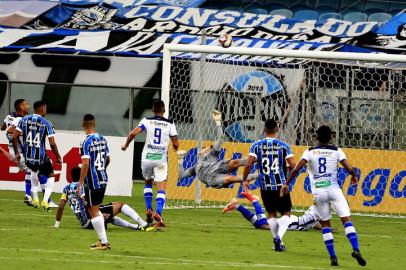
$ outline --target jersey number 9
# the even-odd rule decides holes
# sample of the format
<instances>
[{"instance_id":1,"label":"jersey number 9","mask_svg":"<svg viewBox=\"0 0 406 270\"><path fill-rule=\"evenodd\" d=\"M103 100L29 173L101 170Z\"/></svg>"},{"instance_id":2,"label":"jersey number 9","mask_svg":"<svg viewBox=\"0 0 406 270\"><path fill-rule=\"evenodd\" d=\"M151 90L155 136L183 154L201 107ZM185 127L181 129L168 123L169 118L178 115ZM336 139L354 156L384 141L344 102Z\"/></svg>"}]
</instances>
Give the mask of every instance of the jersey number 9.
<instances>
[{"instance_id":1,"label":"jersey number 9","mask_svg":"<svg viewBox=\"0 0 406 270\"><path fill-rule=\"evenodd\" d=\"M161 142L161 136L162 130L159 128L155 128L154 133L154 144L160 144Z\"/></svg>"}]
</instances>

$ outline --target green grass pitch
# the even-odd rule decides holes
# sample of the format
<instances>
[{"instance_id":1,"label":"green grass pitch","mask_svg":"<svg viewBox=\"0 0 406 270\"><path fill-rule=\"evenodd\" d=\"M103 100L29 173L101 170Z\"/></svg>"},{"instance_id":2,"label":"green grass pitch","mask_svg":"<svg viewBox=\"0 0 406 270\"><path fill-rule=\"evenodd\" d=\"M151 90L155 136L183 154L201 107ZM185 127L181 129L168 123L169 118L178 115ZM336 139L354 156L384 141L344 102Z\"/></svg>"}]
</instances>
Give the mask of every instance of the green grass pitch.
<instances>
[{"instance_id":1,"label":"green grass pitch","mask_svg":"<svg viewBox=\"0 0 406 270\"><path fill-rule=\"evenodd\" d=\"M23 192L0 191L0 269L38 269L42 270L87 269L209 269L331 269L328 256L319 231L297 232L287 232L284 239L287 251L283 253L277 253L272 250L273 245L270 231L255 230L238 212L223 214L217 209L195 209L165 210L164 215L168 226L164 230L147 233L134 231L109 225L107 233L113 248L109 251L91 251L88 246L97 239L94 231L80 229L78 223L70 209L66 208L60 229L53 229L55 209L50 213L25 206L22 201ZM368 263L364 269L406 269L406 219L361 217L355 216L354 223L359 234L361 250ZM333 226L338 230L334 235L340 267L334 269L362 269L350 256L351 250L337 217L333 217ZM134 207L143 217L145 212L142 194L142 185L135 184L133 198L121 197L106 197L104 202L123 201ZM59 194L53 194L54 202L59 201Z\"/></svg>"}]
</instances>

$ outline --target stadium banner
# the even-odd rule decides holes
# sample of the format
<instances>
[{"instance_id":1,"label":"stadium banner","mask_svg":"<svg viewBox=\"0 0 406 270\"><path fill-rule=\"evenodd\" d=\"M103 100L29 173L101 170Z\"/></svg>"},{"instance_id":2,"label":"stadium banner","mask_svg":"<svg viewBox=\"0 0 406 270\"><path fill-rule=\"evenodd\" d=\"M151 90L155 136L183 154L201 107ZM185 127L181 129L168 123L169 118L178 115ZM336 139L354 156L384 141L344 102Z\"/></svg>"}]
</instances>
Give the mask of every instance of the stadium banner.
<instances>
[{"instance_id":1,"label":"stadium banner","mask_svg":"<svg viewBox=\"0 0 406 270\"><path fill-rule=\"evenodd\" d=\"M338 176L340 184L352 210L357 211L365 211L377 213L383 213L406 214L406 164L402 161L406 160L406 152L364 149L347 149L342 149L346 154L349 162L353 165L360 179L359 183L355 185L350 184L350 175L345 169L339 168ZM169 170L167 190L168 197L172 199L195 200L197 177L178 179L177 170ZM313 204L308 175L303 169L298 177L291 183L291 195L294 206L306 208ZM228 188L217 189L205 187L202 183L201 199L204 200L228 202L231 198L238 197L242 190L240 184L234 185ZM244 143L224 143L223 159L228 159L238 157L244 157L248 155L250 144ZM191 167L197 160L197 141L184 141L180 142L181 147L190 146L183 165L185 169ZM297 162L307 147L301 146L291 146ZM175 151L170 151L169 158L170 168L176 168L177 158ZM250 186L251 191L260 197L258 180ZM235 174L242 175L244 168L240 168ZM211 144L214 142L206 141L203 145ZM232 153L226 149L233 149Z\"/></svg>"},{"instance_id":2,"label":"stadium banner","mask_svg":"<svg viewBox=\"0 0 406 270\"><path fill-rule=\"evenodd\" d=\"M131 196L132 190L133 144L127 152L121 151L121 146L126 137L115 137L105 136L109 146L111 161L107 169L109 180L106 193L108 195L127 196ZM81 141L85 138L85 134L76 134L60 132L56 131L55 139L61 156L63 161L63 165L58 165L52 151L48 150L48 154L53 162L55 178L54 192L61 193L64 187L72 181L70 170L81 163L81 158L79 152L79 146ZM10 161L4 156L0 154L0 190L8 190L25 191L25 186L24 181L25 173L19 171L14 162ZM0 136L0 146L8 152L8 145L5 136ZM48 144L47 149L50 149Z\"/></svg>"},{"instance_id":3,"label":"stadium banner","mask_svg":"<svg viewBox=\"0 0 406 270\"><path fill-rule=\"evenodd\" d=\"M216 38L224 34L231 34L236 41L233 46L258 47L267 48L276 42L273 46L277 48L282 41L290 49L302 49L318 47L323 50L335 50L344 47L344 51L350 50L346 46L352 45L356 48L368 48L372 51L402 50L406 49L404 42L406 35L405 25L406 19L406 13L399 14L382 26L375 22L351 22L333 19L323 20L302 20L286 18L278 15L261 15L242 12L168 6L141 5L133 7L115 8L104 5L97 5L87 8L74 8L68 7L66 12L60 13L53 11L35 20L25 27L34 30L52 30L52 32L18 32L21 37L28 37L17 44L9 43L10 48L18 49L27 48L38 48L39 43L49 49L53 47L61 49L65 46L57 36L66 36L65 43L74 42L77 36L82 39L86 36L98 36L101 40L94 40L94 49L82 48L74 46L66 46L68 50L73 50L81 52L117 52L128 51L128 47L134 48L130 53L156 55L160 49L155 48L155 54L145 50L145 47L151 48L161 46L165 43L180 43L193 44L200 43L200 37L204 31L209 38L208 43L218 44ZM86 30L106 30L111 31L120 30L117 32L90 33ZM64 32L55 29L81 30L79 32ZM115 46L105 46L105 39ZM258 45L262 42L268 42L268 44ZM7 45L0 45L7 48Z\"/></svg>"}]
</instances>

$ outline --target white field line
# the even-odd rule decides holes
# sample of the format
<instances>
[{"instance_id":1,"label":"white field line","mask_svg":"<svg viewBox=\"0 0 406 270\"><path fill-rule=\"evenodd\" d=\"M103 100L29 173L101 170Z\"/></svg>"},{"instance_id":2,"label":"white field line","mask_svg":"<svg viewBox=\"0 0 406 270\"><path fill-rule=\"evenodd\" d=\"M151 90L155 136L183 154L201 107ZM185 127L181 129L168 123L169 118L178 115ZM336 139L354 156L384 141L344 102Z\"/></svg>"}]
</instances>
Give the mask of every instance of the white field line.
<instances>
[{"instance_id":1,"label":"white field line","mask_svg":"<svg viewBox=\"0 0 406 270\"><path fill-rule=\"evenodd\" d=\"M244 267L267 268L274 268L297 269L313 269L317 270L328 269L326 268L300 266L269 264L248 263L217 261L203 260L181 259L174 258L154 257L114 254L110 254L108 252L102 253L102 255L107 257L122 258L145 260L152 262L149 260L162 261L161 265L162 264L177 264L200 265L207 265L221 267L227 266L228 267ZM99 262L101 261L99 256L101 253L99 251L91 252L85 252L65 251L57 250L35 249L6 248L0 247L0 250L7 250L22 251L40 253L56 253L76 255L98 255L97 260ZM66 260L67 261L79 261L77 260ZM111 261L105 261L106 264ZM59 260L57 259L51 259L54 260ZM44 258L39 258L42 260Z\"/></svg>"}]
</instances>

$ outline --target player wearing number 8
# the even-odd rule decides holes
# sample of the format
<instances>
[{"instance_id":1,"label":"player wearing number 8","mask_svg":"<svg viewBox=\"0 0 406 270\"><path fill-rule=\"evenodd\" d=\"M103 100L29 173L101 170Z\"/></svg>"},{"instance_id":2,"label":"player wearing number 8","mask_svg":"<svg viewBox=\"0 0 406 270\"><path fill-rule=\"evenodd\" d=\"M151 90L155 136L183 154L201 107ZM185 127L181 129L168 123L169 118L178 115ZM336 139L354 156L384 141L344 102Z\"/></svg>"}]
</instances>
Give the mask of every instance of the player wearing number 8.
<instances>
[{"instance_id":1,"label":"player wearing number 8","mask_svg":"<svg viewBox=\"0 0 406 270\"><path fill-rule=\"evenodd\" d=\"M265 122L265 126L263 132L265 138L254 143L251 147L247 163L244 170L243 180L244 190L248 192L248 183L247 178L252 166L256 162L260 175L260 179L261 195L265 208L268 213L270 228L274 238L275 251L284 251L285 247L281 241L290 224L290 214L292 205L289 193L281 197L279 196L280 190L288 177L288 168L292 169L295 165L293 154L289 145L275 138L278 130L277 123L274 119L270 119ZM282 216L277 220L277 212L280 212Z\"/></svg>"},{"instance_id":2,"label":"player wearing number 8","mask_svg":"<svg viewBox=\"0 0 406 270\"><path fill-rule=\"evenodd\" d=\"M161 226L165 226L162 219L162 212L165 204L166 196L166 191L165 193L168 170L168 161L167 154L170 141L171 141L174 149L177 150L179 145L176 128L172 120L168 119L163 116L165 112L165 105L163 101L159 100L153 103L153 108L154 116L142 119L138 126L129 134L126 143L122 146L122 150L125 151L133 139L142 132L146 132L146 139L142 155L141 168L142 166L142 173L145 180L144 195L147 211L147 222L149 223L153 222L153 217ZM158 190L156 197L156 211L153 215L152 202L153 193L152 186L154 181Z\"/></svg>"},{"instance_id":3,"label":"player wearing number 8","mask_svg":"<svg viewBox=\"0 0 406 270\"><path fill-rule=\"evenodd\" d=\"M18 139L21 134L22 136L22 152L24 156L26 164L32 171L31 176L33 199L34 206L38 206L38 192L39 186L37 173L47 177L47 181L43 198L42 206L45 210L49 211L48 199L50 198L53 188L55 178L51 161L46 152L46 138L48 138L51 148L57 159L57 163L61 165L62 161L54 139L55 133L53 126L45 117L47 113L47 107L45 102L41 101L34 102L34 114L25 117L21 119L12 136L12 142L17 163L20 163L20 155L18 149Z\"/></svg>"}]
</instances>

